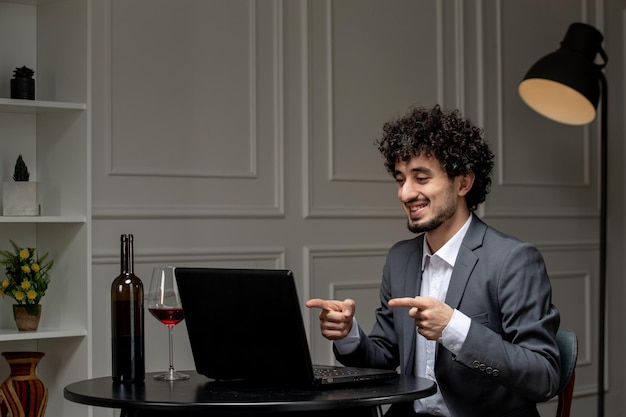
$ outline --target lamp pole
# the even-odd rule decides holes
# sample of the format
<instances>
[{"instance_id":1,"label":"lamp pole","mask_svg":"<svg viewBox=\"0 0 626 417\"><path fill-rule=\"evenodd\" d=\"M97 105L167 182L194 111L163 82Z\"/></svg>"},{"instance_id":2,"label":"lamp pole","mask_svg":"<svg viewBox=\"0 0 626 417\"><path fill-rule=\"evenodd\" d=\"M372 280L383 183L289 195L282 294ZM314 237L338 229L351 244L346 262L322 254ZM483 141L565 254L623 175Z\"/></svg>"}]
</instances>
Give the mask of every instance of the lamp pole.
<instances>
[{"instance_id":1,"label":"lamp pole","mask_svg":"<svg viewBox=\"0 0 626 417\"><path fill-rule=\"evenodd\" d=\"M607 231L608 171L607 167L608 157L608 135L607 130L608 126L607 95L607 81L603 72L598 70L601 87L600 152L600 238L599 247L600 251L599 268L599 296L598 363L598 417L604 417L604 390L605 368L605 348L606 306L606 276L607 242Z\"/></svg>"}]
</instances>

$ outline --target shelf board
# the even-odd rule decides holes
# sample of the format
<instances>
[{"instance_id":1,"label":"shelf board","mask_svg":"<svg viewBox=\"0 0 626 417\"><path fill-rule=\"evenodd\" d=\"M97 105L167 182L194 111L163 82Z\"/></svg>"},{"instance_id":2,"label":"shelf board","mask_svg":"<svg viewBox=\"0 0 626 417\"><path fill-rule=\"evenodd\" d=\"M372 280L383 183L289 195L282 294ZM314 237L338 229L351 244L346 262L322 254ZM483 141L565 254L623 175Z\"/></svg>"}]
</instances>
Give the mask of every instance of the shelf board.
<instances>
[{"instance_id":1,"label":"shelf board","mask_svg":"<svg viewBox=\"0 0 626 417\"><path fill-rule=\"evenodd\" d=\"M17 330L0 328L0 342L12 341L45 339L58 338L79 337L83 337L87 335L87 331L84 329L39 329L36 331L19 331Z\"/></svg>"},{"instance_id":2,"label":"shelf board","mask_svg":"<svg viewBox=\"0 0 626 417\"><path fill-rule=\"evenodd\" d=\"M60 102L50 101L13 99L0 98L0 112L25 113L29 113L33 114L53 111L86 110L86 104L82 103Z\"/></svg>"},{"instance_id":3,"label":"shelf board","mask_svg":"<svg viewBox=\"0 0 626 417\"><path fill-rule=\"evenodd\" d=\"M1 3L11 3L29 5L37 5L38 1L39 0L2 0Z\"/></svg>"},{"instance_id":4,"label":"shelf board","mask_svg":"<svg viewBox=\"0 0 626 417\"><path fill-rule=\"evenodd\" d=\"M0 223L68 223L86 223L87 220L85 216L0 216Z\"/></svg>"}]
</instances>

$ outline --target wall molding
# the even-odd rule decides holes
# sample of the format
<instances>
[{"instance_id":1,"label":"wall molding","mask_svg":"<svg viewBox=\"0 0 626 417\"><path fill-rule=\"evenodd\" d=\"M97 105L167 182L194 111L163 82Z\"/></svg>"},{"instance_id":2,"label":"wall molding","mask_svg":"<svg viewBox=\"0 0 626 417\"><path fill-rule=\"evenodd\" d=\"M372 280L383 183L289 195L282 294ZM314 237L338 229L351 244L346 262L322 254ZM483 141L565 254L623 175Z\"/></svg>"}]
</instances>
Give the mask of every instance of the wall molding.
<instances>
[{"instance_id":1,"label":"wall molding","mask_svg":"<svg viewBox=\"0 0 626 417\"><path fill-rule=\"evenodd\" d=\"M285 262L285 248L281 247L266 247L241 247L207 248L173 248L151 249L139 251L134 254L135 264L171 263L171 264L226 262L274 261L274 267L278 269L284 268ZM92 258L92 265L96 266L101 265L119 265L119 251L107 250L94 251Z\"/></svg>"},{"instance_id":2,"label":"wall molding","mask_svg":"<svg viewBox=\"0 0 626 417\"><path fill-rule=\"evenodd\" d=\"M284 147L284 44L283 0L273 0L271 4L273 25L272 42L273 51L272 64L274 88L272 92L272 102L274 118L272 122L274 129L271 139L274 151L274 162L266 167L274 175L267 191L272 193L270 204L260 205L257 200L244 204L215 204L211 203L190 205L180 204L94 204L92 214L94 219L132 219L136 218L159 219L247 218L281 218L285 216L284 189L285 162ZM112 117L112 25L112 0L105 0L104 31L103 42L107 65L103 66L103 76L106 86L102 89L104 96L102 137L105 144L105 168L107 177L144 177L151 185L163 178L170 179L179 179L188 178L214 180L253 180L258 178L257 125L257 90L258 86L256 73L257 57L256 49L257 1L248 0L250 44L249 70L250 90L249 95L251 136L248 163L244 170L187 169L170 169L143 167L117 167L113 158Z\"/></svg>"}]
</instances>

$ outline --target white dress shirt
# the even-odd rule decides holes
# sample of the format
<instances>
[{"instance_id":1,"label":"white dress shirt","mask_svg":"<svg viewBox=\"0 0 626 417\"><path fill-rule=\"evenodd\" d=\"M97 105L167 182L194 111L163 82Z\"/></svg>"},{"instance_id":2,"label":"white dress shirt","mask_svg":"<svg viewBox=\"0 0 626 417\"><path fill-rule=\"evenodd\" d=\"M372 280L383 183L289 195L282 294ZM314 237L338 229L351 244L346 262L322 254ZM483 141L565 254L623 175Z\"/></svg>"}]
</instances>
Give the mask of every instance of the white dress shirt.
<instances>
[{"instance_id":1,"label":"white dress shirt","mask_svg":"<svg viewBox=\"0 0 626 417\"><path fill-rule=\"evenodd\" d=\"M435 253L431 253L425 238L422 262L422 281L419 295L445 300L455 262L462 242L471 222L472 216L469 216L468 220L454 236ZM459 311L455 309L452 318L444 330L441 338L436 341L429 341L420 335L416 334L416 375L436 381L434 369L435 365L437 343L441 344L448 350L455 354L459 352L464 342L469 330L471 319ZM450 413L439 390L435 395L414 401L414 408L416 412L449 417ZM358 345L360 340L356 319L355 317L350 334L345 338L334 342L337 349L341 354L348 354L354 351Z\"/></svg>"},{"instance_id":2,"label":"white dress shirt","mask_svg":"<svg viewBox=\"0 0 626 417\"><path fill-rule=\"evenodd\" d=\"M471 215L461 229L436 252L432 254L425 238L424 240L422 264L422 277L420 295L426 297L432 297L443 301L446 297L454 265L463 239L470 225L472 217ZM471 321L467 316L455 309L452 318L444 330L441 338L436 341L430 341L418 334L416 336L416 375L422 377L436 381L435 372L435 364L437 344L441 343L445 348L455 354L459 352L468 333ZM441 416L450 416L450 413L439 390L435 395L416 400L414 406L415 412Z\"/></svg>"}]
</instances>

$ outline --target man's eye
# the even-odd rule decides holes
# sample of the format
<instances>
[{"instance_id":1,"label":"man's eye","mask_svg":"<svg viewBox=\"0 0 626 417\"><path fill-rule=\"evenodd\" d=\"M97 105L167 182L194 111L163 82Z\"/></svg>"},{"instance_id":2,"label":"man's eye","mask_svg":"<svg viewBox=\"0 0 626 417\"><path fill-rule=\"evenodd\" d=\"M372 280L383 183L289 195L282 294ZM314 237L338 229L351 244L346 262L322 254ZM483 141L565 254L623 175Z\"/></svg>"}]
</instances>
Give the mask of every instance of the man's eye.
<instances>
[{"instance_id":1,"label":"man's eye","mask_svg":"<svg viewBox=\"0 0 626 417\"><path fill-rule=\"evenodd\" d=\"M405 181L403 180L405 179L396 177L395 180L398 184L401 184Z\"/></svg>"}]
</instances>

